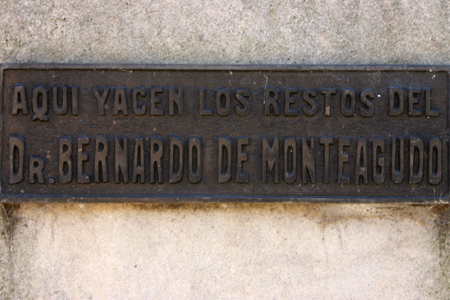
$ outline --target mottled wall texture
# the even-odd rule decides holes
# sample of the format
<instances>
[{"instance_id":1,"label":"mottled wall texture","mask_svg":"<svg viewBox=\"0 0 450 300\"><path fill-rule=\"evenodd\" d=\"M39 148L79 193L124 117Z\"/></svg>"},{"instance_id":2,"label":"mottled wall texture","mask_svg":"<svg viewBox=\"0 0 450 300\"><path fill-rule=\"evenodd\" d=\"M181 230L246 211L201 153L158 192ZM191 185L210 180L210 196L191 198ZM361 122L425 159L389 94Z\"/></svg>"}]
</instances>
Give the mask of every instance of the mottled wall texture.
<instances>
[{"instance_id":1,"label":"mottled wall texture","mask_svg":"<svg viewBox=\"0 0 450 300\"><path fill-rule=\"evenodd\" d=\"M313 204L126 204L34 204L0 205L0 299L450 299L449 223L450 215L447 205ZM61 63L180 63L203 64L386 64L450 64L450 10L448 1L397 1L391 0L329 1L237 1L174 1L78 1L66 0L20 1L4 0L0 6L0 62Z\"/></svg>"}]
</instances>

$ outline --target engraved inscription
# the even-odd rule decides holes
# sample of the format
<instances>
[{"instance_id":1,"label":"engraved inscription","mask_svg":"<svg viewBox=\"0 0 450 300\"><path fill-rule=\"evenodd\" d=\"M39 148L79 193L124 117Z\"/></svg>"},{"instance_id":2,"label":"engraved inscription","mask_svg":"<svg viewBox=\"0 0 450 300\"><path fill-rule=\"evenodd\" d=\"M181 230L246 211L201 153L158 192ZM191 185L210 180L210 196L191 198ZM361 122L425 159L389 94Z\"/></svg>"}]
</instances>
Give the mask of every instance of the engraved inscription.
<instances>
[{"instance_id":1,"label":"engraved inscription","mask_svg":"<svg viewBox=\"0 0 450 300\"><path fill-rule=\"evenodd\" d=\"M238 200L335 201L333 197L341 197L342 201L400 201L431 202L447 201L449 189L448 71L444 70L410 69L371 70L344 68L336 70L274 69L267 70L225 69L192 70L188 68L97 69L82 67L68 71L63 69L7 67L3 69L2 99L3 105L1 192L5 199L19 195L29 195L41 200L70 198L74 201L103 201L120 197L126 201L180 201L184 199L209 201Z\"/></svg>"}]
</instances>

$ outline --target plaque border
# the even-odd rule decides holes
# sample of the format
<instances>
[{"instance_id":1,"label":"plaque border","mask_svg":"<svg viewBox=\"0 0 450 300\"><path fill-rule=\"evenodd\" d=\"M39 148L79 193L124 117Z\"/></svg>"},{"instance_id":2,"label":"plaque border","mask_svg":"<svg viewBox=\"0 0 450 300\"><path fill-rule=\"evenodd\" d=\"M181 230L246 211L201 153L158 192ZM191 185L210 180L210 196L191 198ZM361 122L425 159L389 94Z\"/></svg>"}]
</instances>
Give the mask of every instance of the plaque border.
<instances>
[{"instance_id":1,"label":"plaque border","mask_svg":"<svg viewBox=\"0 0 450 300\"><path fill-rule=\"evenodd\" d=\"M91 195L38 195L24 194L12 195L3 194L0 183L0 203L52 203L56 202L61 203L163 203L232 203L240 202L253 203L279 202L284 203L365 203L392 204L396 203L407 204L450 204L450 191L438 198L429 196L406 196L402 197L394 196L314 196L304 195L300 196L246 195L216 195L212 194L190 195L112 195L105 196ZM445 72L447 76L448 97L447 101L450 101L450 65L379 64L357 64L353 65L345 64L318 65L302 64L298 65L270 64L255 65L245 64L240 65L216 64L117 64L101 63L97 64L43 63L2 63L0 67L0 103L1 107L0 122L0 140L3 145L3 101L4 71L9 70L118 70L122 71L131 70L149 71L153 70L184 71L298 71L331 72L335 71L366 72L412 71L431 72ZM447 134L450 127L450 105L448 105L447 118ZM450 173L450 156L447 168ZM450 174L447 179L450 188ZM0 174L4 165L0 164ZM0 147L0 158L2 154L2 147Z\"/></svg>"}]
</instances>

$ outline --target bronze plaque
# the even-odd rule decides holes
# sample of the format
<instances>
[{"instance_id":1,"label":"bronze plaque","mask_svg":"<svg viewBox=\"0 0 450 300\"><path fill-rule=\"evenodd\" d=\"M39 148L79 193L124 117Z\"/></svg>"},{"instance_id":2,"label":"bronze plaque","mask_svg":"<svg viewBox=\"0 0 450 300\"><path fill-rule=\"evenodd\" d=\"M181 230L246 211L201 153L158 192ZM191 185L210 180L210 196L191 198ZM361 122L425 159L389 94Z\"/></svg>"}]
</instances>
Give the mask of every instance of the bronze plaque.
<instances>
[{"instance_id":1,"label":"bronze plaque","mask_svg":"<svg viewBox=\"0 0 450 300\"><path fill-rule=\"evenodd\" d=\"M2 65L2 102L1 193L3 202L25 201L140 202L244 201L327 202L410 202L439 203L448 201L449 181L448 119L449 115L449 76L447 67L399 66L194 66L136 65L28 65Z\"/></svg>"}]
</instances>

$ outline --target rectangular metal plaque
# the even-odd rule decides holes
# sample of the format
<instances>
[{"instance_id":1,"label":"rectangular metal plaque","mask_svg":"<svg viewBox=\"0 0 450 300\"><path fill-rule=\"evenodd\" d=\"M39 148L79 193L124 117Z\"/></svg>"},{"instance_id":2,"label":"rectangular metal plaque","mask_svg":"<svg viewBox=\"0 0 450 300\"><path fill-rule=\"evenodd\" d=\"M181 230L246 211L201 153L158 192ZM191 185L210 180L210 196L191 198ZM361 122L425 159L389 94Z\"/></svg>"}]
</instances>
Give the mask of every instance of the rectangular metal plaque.
<instances>
[{"instance_id":1,"label":"rectangular metal plaque","mask_svg":"<svg viewBox=\"0 0 450 300\"><path fill-rule=\"evenodd\" d=\"M221 201L352 202L416 202L432 203L447 202L449 193L449 71L448 67L359 66L239 66L44 65L2 65L1 201L166 202Z\"/></svg>"}]
</instances>

